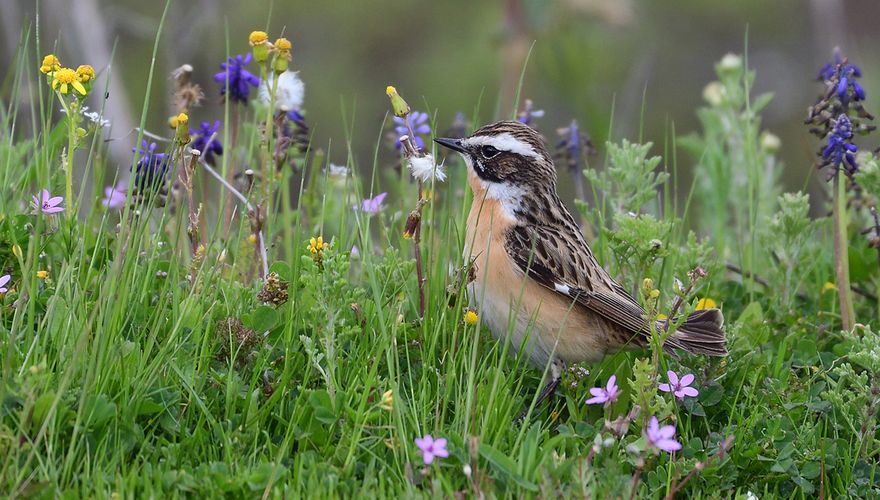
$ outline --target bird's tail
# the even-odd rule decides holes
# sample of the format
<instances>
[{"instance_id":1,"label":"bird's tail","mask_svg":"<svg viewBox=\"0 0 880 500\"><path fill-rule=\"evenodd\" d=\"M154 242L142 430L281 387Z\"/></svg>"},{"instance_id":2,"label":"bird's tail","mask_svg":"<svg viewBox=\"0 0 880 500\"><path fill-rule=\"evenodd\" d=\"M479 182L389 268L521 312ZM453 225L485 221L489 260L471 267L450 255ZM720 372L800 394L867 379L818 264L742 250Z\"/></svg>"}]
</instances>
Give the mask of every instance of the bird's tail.
<instances>
[{"instance_id":1,"label":"bird's tail","mask_svg":"<svg viewBox=\"0 0 880 500\"><path fill-rule=\"evenodd\" d=\"M722 329L723 323L723 315L719 309L706 309L693 312L687 318L665 342L664 347L667 351L678 349L694 354L702 354L710 356L724 356L728 354L725 335Z\"/></svg>"}]
</instances>

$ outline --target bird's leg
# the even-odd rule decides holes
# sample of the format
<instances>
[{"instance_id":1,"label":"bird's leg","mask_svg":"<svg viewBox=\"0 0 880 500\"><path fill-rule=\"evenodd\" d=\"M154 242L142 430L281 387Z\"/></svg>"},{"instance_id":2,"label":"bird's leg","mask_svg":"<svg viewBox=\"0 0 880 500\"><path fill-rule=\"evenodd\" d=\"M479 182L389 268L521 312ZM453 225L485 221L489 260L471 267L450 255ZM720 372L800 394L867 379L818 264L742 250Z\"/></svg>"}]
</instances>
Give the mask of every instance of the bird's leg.
<instances>
[{"instance_id":1,"label":"bird's leg","mask_svg":"<svg viewBox=\"0 0 880 500\"><path fill-rule=\"evenodd\" d=\"M565 369L565 364L562 360L554 359L550 367L550 373L551 379L543 388L535 401L534 408L538 408L544 401L552 396L559 385L560 385L562 377L562 373ZM523 423L531 407L527 406L518 417L513 421L517 424Z\"/></svg>"}]
</instances>

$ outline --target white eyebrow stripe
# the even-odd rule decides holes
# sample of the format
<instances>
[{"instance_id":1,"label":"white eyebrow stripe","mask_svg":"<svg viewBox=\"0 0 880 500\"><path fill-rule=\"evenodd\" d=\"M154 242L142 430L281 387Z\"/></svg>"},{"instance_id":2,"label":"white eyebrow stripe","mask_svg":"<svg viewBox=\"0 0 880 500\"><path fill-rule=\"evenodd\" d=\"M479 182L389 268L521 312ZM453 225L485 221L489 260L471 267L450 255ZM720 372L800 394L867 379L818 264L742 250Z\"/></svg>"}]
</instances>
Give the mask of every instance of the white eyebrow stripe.
<instances>
[{"instance_id":1,"label":"white eyebrow stripe","mask_svg":"<svg viewBox=\"0 0 880 500\"><path fill-rule=\"evenodd\" d=\"M478 136L469 138L462 141L465 146L479 146L490 145L501 151L506 151L540 160L540 156L531 145L514 137L512 134L506 132L492 136Z\"/></svg>"}]
</instances>

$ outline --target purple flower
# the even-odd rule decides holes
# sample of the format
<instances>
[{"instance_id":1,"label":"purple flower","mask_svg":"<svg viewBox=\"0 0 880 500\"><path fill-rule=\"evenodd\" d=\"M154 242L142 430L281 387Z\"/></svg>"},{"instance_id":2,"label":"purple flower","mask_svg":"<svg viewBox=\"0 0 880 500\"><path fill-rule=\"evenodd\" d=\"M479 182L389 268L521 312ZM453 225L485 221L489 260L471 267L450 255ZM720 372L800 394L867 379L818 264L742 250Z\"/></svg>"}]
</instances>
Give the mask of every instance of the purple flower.
<instances>
[{"instance_id":1,"label":"purple flower","mask_svg":"<svg viewBox=\"0 0 880 500\"><path fill-rule=\"evenodd\" d=\"M126 185L122 182L118 182L115 187L109 186L105 187L104 191L105 195L101 202L103 206L113 209L117 209L122 208L126 200Z\"/></svg>"},{"instance_id":2,"label":"purple flower","mask_svg":"<svg viewBox=\"0 0 880 500\"><path fill-rule=\"evenodd\" d=\"M535 119L543 117L545 113L543 110L534 109L534 102L530 99L526 99L524 103L524 109L517 115L517 121L527 125L532 126Z\"/></svg>"},{"instance_id":3,"label":"purple flower","mask_svg":"<svg viewBox=\"0 0 880 500\"><path fill-rule=\"evenodd\" d=\"M593 397L585 401L586 404L611 404L617 399L620 394L619 388L616 384L616 375L612 375L608 380L605 388L596 387L589 389Z\"/></svg>"},{"instance_id":4,"label":"purple flower","mask_svg":"<svg viewBox=\"0 0 880 500\"><path fill-rule=\"evenodd\" d=\"M676 429L674 425L667 425L660 427L659 423L656 417L651 417L647 429L645 429L645 436L649 447L655 448L670 453L681 449L682 445L674 439Z\"/></svg>"},{"instance_id":5,"label":"purple flower","mask_svg":"<svg viewBox=\"0 0 880 500\"><path fill-rule=\"evenodd\" d=\"M399 150L401 146L400 137L406 135L410 135L410 127L415 135L412 139L417 147L422 151L425 147L425 143L422 135L426 136L431 133L431 129L428 123L428 114L424 112L413 111L404 119L396 116L392 118L396 125L395 130L397 137L395 147Z\"/></svg>"},{"instance_id":6,"label":"purple flower","mask_svg":"<svg viewBox=\"0 0 880 500\"><path fill-rule=\"evenodd\" d=\"M699 394L698 390L690 386L694 381L696 377L692 374L685 374L680 380L676 373L670 370L667 374L670 384L663 383L659 384L659 389L664 392L672 392L676 398L683 400L686 396L695 397Z\"/></svg>"},{"instance_id":7,"label":"purple flower","mask_svg":"<svg viewBox=\"0 0 880 500\"><path fill-rule=\"evenodd\" d=\"M439 438L435 440L429 433L422 438L416 438L415 443L422 452L423 456L424 465L430 465L436 457L444 458L450 456L446 448L447 442L446 438Z\"/></svg>"},{"instance_id":8,"label":"purple flower","mask_svg":"<svg viewBox=\"0 0 880 500\"><path fill-rule=\"evenodd\" d=\"M134 148L132 151L138 154L139 158L136 164L135 181L135 185L139 191L145 191L151 189L160 189L164 183L168 168L167 159L165 153L155 153L157 147L156 143L149 143L143 139L141 149Z\"/></svg>"},{"instance_id":9,"label":"purple flower","mask_svg":"<svg viewBox=\"0 0 880 500\"><path fill-rule=\"evenodd\" d=\"M353 208L356 210L360 209L362 211L370 215L374 215L378 213L382 208L382 204L384 200L387 195L387 191L379 194L372 198L368 198L363 200L360 206L356 205Z\"/></svg>"},{"instance_id":10,"label":"purple flower","mask_svg":"<svg viewBox=\"0 0 880 500\"><path fill-rule=\"evenodd\" d=\"M199 150L206 163L210 165L214 165L214 155L223 155L223 147L217 135L222 123L218 120L212 124L203 120L198 130L190 130L190 135L194 138L191 144L191 148Z\"/></svg>"},{"instance_id":11,"label":"purple flower","mask_svg":"<svg viewBox=\"0 0 880 500\"><path fill-rule=\"evenodd\" d=\"M828 143L822 151L823 166L830 166L837 170L843 166L845 173L851 177L858 169L854 153L858 150L857 146L851 142L853 135L853 130L851 122L847 115L841 114L837 119L833 121L833 126L831 132L828 137Z\"/></svg>"},{"instance_id":12,"label":"purple flower","mask_svg":"<svg viewBox=\"0 0 880 500\"><path fill-rule=\"evenodd\" d=\"M250 63L252 59L252 54L248 53L245 57L240 54L229 58L227 62L220 65L223 71L219 72L214 76L214 80L221 84L220 94L226 96L228 91L228 97L235 101L245 104L248 102L250 95L250 87L258 88L260 82L260 78L243 68Z\"/></svg>"},{"instance_id":13,"label":"purple flower","mask_svg":"<svg viewBox=\"0 0 880 500\"><path fill-rule=\"evenodd\" d=\"M834 62L823 65L819 72L819 79L826 82L832 82L836 76L837 80L837 85L834 92L845 106L851 98L856 101L864 100L866 96L864 90L855 79L863 76L860 68L854 64L849 63L845 58L841 56L839 49L835 49L834 54ZM852 89L852 95L848 92Z\"/></svg>"},{"instance_id":14,"label":"purple flower","mask_svg":"<svg viewBox=\"0 0 880 500\"><path fill-rule=\"evenodd\" d=\"M1 277L0 278L0 293L4 294L8 292L8 288L6 286L10 281L12 276L8 274Z\"/></svg>"},{"instance_id":15,"label":"purple flower","mask_svg":"<svg viewBox=\"0 0 880 500\"><path fill-rule=\"evenodd\" d=\"M64 201L64 197L58 196L52 197L47 189L43 189L39 194L32 196L32 207L35 211L39 210L46 214L53 214L65 211L63 207L58 206Z\"/></svg>"}]
</instances>

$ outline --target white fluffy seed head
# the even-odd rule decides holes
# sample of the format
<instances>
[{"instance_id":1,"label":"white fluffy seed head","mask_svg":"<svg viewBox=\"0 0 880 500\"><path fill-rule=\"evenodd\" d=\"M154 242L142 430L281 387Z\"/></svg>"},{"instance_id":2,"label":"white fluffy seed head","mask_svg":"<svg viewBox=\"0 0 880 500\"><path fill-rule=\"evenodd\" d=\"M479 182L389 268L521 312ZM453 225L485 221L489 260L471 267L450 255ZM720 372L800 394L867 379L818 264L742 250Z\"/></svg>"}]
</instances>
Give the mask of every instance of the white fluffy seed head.
<instances>
[{"instance_id":1,"label":"white fluffy seed head","mask_svg":"<svg viewBox=\"0 0 880 500\"><path fill-rule=\"evenodd\" d=\"M304 97L304 83L298 78L298 72L290 71L284 71L278 78L275 100L276 109L286 112L300 109L303 103ZM268 106L270 101L270 94L275 78L274 73L271 73L267 80L262 81L259 88L259 99L264 105Z\"/></svg>"},{"instance_id":2,"label":"white fluffy seed head","mask_svg":"<svg viewBox=\"0 0 880 500\"><path fill-rule=\"evenodd\" d=\"M443 169L443 165L436 165L432 155L428 154L424 156L415 156L408 159L408 163L410 171L414 178L424 183L428 183L434 180L441 182L445 180L446 175Z\"/></svg>"}]
</instances>

